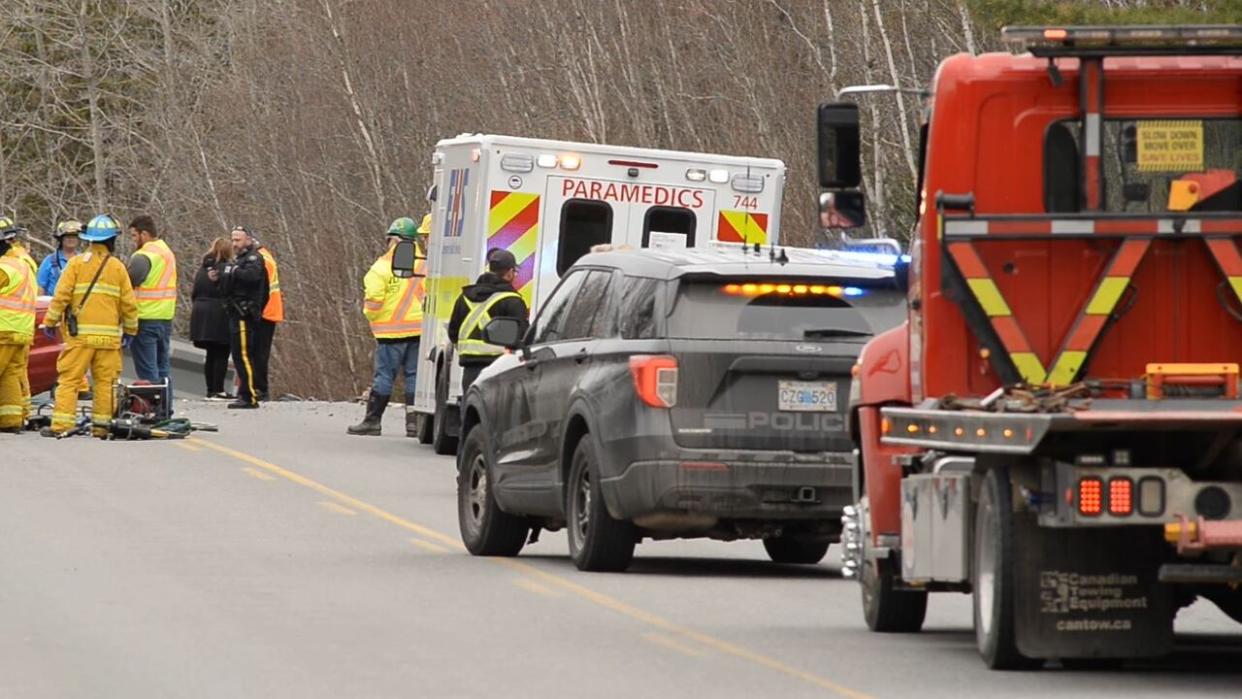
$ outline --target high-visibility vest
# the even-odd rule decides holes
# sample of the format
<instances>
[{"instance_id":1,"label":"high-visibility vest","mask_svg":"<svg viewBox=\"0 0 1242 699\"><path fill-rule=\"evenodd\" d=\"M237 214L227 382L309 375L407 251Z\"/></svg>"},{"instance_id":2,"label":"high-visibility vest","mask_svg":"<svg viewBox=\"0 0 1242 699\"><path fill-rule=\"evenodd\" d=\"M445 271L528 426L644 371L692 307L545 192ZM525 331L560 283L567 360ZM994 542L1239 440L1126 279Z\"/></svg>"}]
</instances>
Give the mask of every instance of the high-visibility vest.
<instances>
[{"instance_id":1,"label":"high-visibility vest","mask_svg":"<svg viewBox=\"0 0 1242 699\"><path fill-rule=\"evenodd\" d=\"M22 345L29 344L33 341L35 327L37 290L35 279L25 262L16 256L7 255L0 259L0 268L5 274L5 282L0 285L0 342Z\"/></svg>"},{"instance_id":2,"label":"high-visibility vest","mask_svg":"<svg viewBox=\"0 0 1242 699\"><path fill-rule=\"evenodd\" d=\"M258 251L264 261L269 288L268 300L262 311L262 320L278 323L284 321L283 297L281 289L278 268L273 255L265 247L260 247Z\"/></svg>"},{"instance_id":3,"label":"high-visibility vest","mask_svg":"<svg viewBox=\"0 0 1242 699\"><path fill-rule=\"evenodd\" d=\"M408 278L395 277L391 272L392 254L390 250L374 262L364 280L365 293L364 304L364 316L368 319L373 336L377 339L397 339L421 336L423 321L423 303L425 295L423 260L416 260L414 272L416 276Z\"/></svg>"},{"instance_id":4,"label":"high-visibility vest","mask_svg":"<svg viewBox=\"0 0 1242 699\"><path fill-rule=\"evenodd\" d=\"M490 311L499 302L509 298L522 299L520 295L514 292L501 292L493 294L483 301L475 303L463 296L468 309L468 313L459 330L457 350L458 357L494 357L502 355L505 351L503 347L487 343L483 339L483 329L492 319Z\"/></svg>"},{"instance_id":5,"label":"high-visibility vest","mask_svg":"<svg viewBox=\"0 0 1242 699\"><path fill-rule=\"evenodd\" d=\"M146 277L134 290L140 320L170 320L174 319L177 294L177 268L174 254L163 240L157 239L146 244L136 253L147 257L150 262L150 268Z\"/></svg>"},{"instance_id":6,"label":"high-visibility vest","mask_svg":"<svg viewBox=\"0 0 1242 699\"><path fill-rule=\"evenodd\" d=\"M39 265L28 252L22 244L15 244L11 246L18 258L25 262L37 276Z\"/></svg>"}]
</instances>

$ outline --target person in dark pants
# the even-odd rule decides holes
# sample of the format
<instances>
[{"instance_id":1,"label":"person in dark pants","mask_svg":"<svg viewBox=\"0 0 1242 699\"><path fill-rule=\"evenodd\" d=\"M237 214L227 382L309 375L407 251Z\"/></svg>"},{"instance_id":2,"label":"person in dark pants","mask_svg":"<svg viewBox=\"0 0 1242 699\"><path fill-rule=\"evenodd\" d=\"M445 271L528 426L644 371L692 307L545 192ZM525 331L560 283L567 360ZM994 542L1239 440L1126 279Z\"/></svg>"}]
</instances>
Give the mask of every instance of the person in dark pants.
<instances>
[{"instance_id":1,"label":"person in dark pants","mask_svg":"<svg viewBox=\"0 0 1242 699\"><path fill-rule=\"evenodd\" d=\"M529 313L526 302L513 286L517 266L515 257L508 250L494 249L488 253L487 270L477 279L475 284L464 287L454 306L447 331L449 340L454 343L459 363L463 368L462 387L463 396L484 368L503 353L503 349L483 341L482 330L495 317L511 317L527 322Z\"/></svg>"},{"instance_id":2,"label":"person in dark pants","mask_svg":"<svg viewBox=\"0 0 1242 699\"><path fill-rule=\"evenodd\" d=\"M217 238L196 271L191 297L190 337L195 346L206 351L204 373L208 400L216 400L230 398L224 389L230 353L230 322L218 283L224 267L233 257L231 242L224 238Z\"/></svg>"},{"instance_id":3,"label":"person in dark pants","mask_svg":"<svg viewBox=\"0 0 1242 699\"><path fill-rule=\"evenodd\" d=\"M258 407L259 395L255 384L256 368L253 357L257 341L257 327L261 320L262 310L268 299L268 282L263 260L249 231L239 227L231 231L231 241L235 259L226 264L220 275L220 286L230 320L231 353L239 381L238 399L228 404L229 409L252 409Z\"/></svg>"}]
</instances>

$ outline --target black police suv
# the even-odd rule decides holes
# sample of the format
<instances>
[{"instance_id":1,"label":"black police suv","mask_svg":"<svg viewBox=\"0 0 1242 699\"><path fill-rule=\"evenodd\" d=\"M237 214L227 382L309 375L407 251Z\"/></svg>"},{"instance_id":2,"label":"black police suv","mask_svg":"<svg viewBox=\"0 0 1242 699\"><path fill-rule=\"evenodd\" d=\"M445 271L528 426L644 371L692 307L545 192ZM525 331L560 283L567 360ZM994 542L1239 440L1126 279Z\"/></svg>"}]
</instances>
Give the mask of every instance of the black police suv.
<instances>
[{"instance_id":1,"label":"black police suv","mask_svg":"<svg viewBox=\"0 0 1242 699\"><path fill-rule=\"evenodd\" d=\"M700 537L730 540L761 537L772 561L816 564L840 535L842 510L851 501L851 443L845 424L851 370L866 339L905 320L905 299L890 268L845 254L791 249L747 253L737 249L611 251L584 256L563 278L527 331L514 319L495 318L485 329L486 340L512 350L486 369L464 398L458 485L459 524L464 543L472 554L515 556L538 530L568 528L570 556L582 570L625 570L639 540Z\"/></svg>"}]
</instances>

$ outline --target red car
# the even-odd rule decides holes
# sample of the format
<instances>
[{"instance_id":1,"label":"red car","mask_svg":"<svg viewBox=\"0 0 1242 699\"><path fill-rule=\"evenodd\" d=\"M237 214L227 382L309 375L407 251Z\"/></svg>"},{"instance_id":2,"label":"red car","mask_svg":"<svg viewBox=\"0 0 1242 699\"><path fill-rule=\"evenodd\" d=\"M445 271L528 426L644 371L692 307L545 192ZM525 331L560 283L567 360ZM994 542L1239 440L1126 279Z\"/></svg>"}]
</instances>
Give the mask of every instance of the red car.
<instances>
[{"instance_id":1,"label":"red car","mask_svg":"<svg viewBox=\"0 0 1242 699\"><path fill-rule=\"evenodd\" d=\"M28 367L28 375L32 396L48 391L55 384L57 376L56 364L62 345L59 340L50 340L41 332L36 331ZM36 314L36 324L41 324L52 297L42 296L38 298Z\"/></svg>"}]
</instances>

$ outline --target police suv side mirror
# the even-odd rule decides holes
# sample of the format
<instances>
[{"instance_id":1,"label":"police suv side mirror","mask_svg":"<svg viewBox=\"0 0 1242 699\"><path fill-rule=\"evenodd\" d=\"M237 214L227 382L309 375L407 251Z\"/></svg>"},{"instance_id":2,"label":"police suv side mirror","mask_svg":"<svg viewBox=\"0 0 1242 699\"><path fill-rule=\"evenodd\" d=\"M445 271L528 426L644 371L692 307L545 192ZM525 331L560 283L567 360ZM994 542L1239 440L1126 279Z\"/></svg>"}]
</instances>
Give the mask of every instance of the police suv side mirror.
<instances>
[{"instance_id":1,"label":"police suv side mirror","mask_svg":"<svg viewBox=\"0 0 1242 699\"><path fill-rule=\"evenodd\" d=\"M861 184L860 135L859 110L857 104L846 102L820 104L817 114L817 157L820 186L825 189L845 189L856 188Z\"/></svg>"},{"instance_id":2,"label":"police suv side mirror","mask_svg":"<svg viewBox=\"0 0 1242 699\"><path fill-rule=\"evenodd\" d=\"M866 206L864 193L857 191L822 192L819 199L820 219L821 227L828 230L846 230L862 227L866 221Z\"/></svg>"},{"instance_id":3,"label":"police suv side mirror","mask_svg":"<svg viewBox=\"0 0 1242 699\"><path fill-rule=\"evenodd\" d=\"M400 240L394 249L391 267L394 276L400 278L410 278L415 276L415 268L417 257L417 249L415 243L409 240Z\"/></svg>"},{"instance_id":4,"label":"police suv side mirror","mask_svg":"<svg viewBox=\"0 0 1242 699\"><path fill-rule=\"evenodd\" d=\"M518 319L506 317L499 317L491 320L483 329L483 338L487 343L504 347L511 350L521 348L523 344L522 339L525 331L524 324Z\"/></svg>"}]
</instances>

